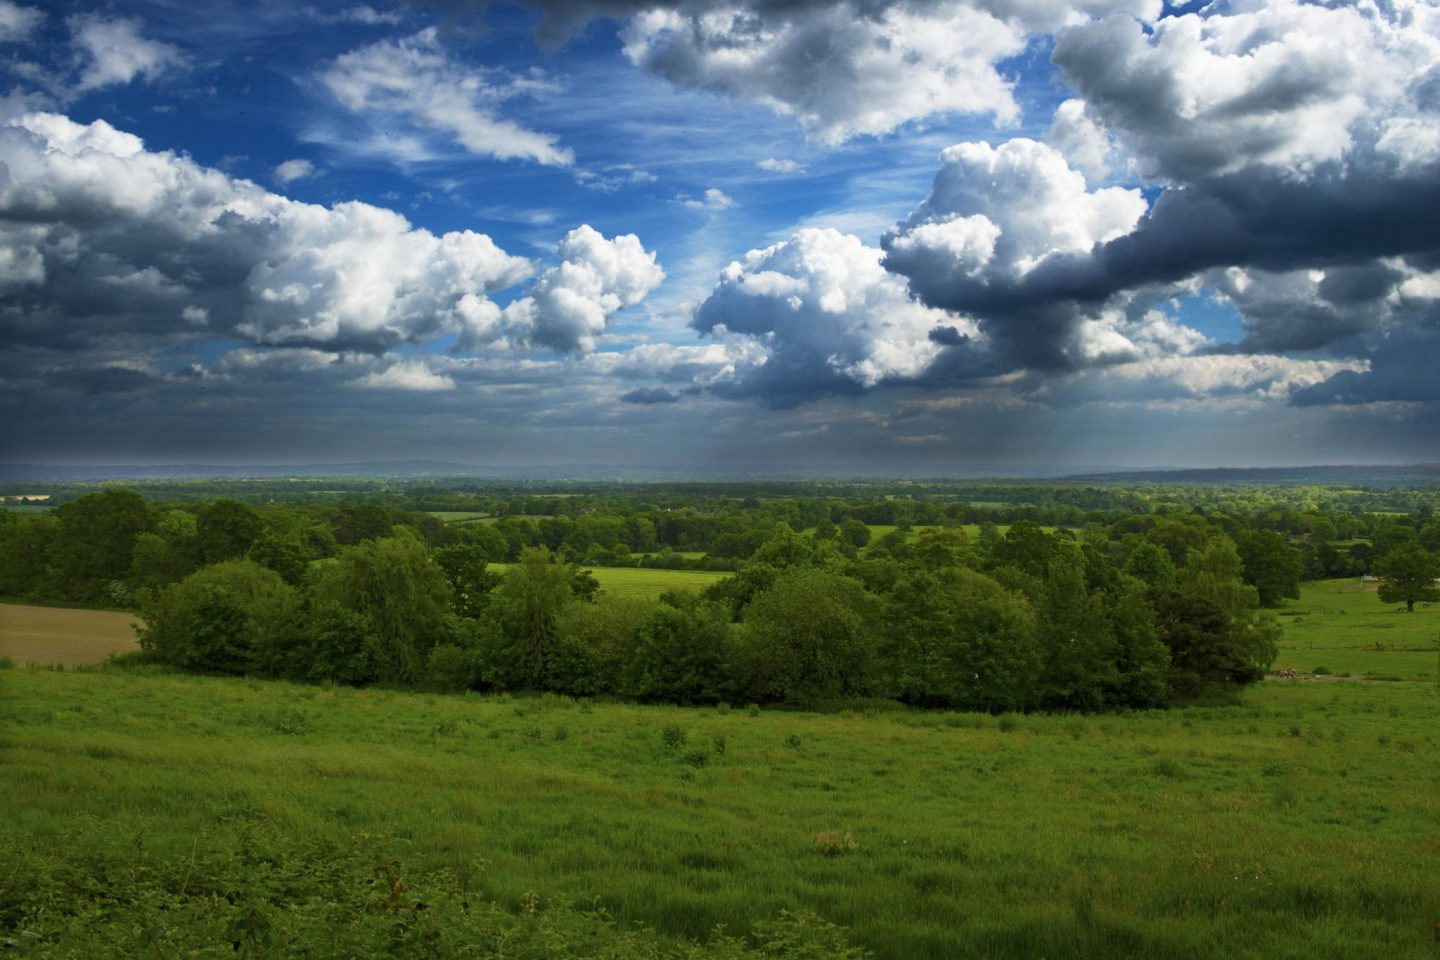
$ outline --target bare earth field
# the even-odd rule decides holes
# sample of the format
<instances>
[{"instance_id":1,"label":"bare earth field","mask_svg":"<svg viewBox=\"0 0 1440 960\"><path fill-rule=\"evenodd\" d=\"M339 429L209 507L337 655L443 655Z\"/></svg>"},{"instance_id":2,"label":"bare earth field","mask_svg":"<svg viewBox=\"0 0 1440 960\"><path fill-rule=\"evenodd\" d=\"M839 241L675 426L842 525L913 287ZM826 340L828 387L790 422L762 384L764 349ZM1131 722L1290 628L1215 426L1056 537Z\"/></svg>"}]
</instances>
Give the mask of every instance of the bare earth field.
<instances>
[{"instance_id":1,"label":"bare earth field","mask_svg":"<svg viewBox=\"0 0 1440 960\"><path fill-rule=\"evenodd\" d=\"M134 615L126 613L0 603L0 656L8 656L18 664L62 664L66 667L103 661L112 653L138 650L133 626L141 622Z\"/></svg>"}]
</instances>

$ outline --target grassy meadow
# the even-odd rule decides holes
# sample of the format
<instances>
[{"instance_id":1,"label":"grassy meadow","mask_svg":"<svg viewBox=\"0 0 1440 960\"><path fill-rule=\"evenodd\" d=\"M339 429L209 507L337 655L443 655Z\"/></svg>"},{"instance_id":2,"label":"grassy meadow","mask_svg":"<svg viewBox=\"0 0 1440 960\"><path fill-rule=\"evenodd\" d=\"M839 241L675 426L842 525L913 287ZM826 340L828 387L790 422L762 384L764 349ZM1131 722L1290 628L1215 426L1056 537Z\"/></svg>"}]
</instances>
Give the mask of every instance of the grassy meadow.
<instances>
[{"instance_id":1,"label":"grassy meadow","mask_svg":"<svg viewBox=\"0 0 1440 960\"><path fill-rule=\"evenodd\" d=\"M1278 612L1284 628L1284 639L1275 668L1290 668L1302 673L1326 672L1357 677L1435 681L1437 676L1437 642L1440 638L1440 605L1425 607L1417 604L1414 613L1405 613L1402 605L1380 603L1373 582L1365 590L1357 578L1302 583L1300 600L1291 600Z\"/></svg>"},{"instance_id":2,"label":"grassy meadow","mask_svg":"<svg viewBox=\"0 0 1440 960\"><path fill-rule=\"evenodd\" d=\"M8 670L0 674L5 799L3 908L15 913L38 888L45 910L27 915L40 936L84 947L124 933L75 922L94 874L136 886L134 910L153 897L174 896L188 865L206 875L238 856L278 865L300 856L335 857L356 847L397 876L438 877L468 895L520 913L556 899L603 908L623 927L644 922L665 937L706 938L717 925L740 932L787 909L813 912L850 929L849 938L878 957L1434 957L1440 890L1433 880L1440 798L1437 690L1423 683L1270 681L1247 693L1242 704L1117 716L994 716L922 712L817 714L582 703L554 697L437 696L102 669L87 671ZM325 893L301 887L264 900L271 927ZM192 889L214 898L209 878Z\"/></svg>"},{"instance_id":3,"label":"grassy meadow","mask_svg":"<svg viewBox=\"0 0 1440 960\"><path fill-rule=\"evenodd\" d=\"M674 570L622 567L584 567L591 572L600 585L601 589L613 596L652 599L658 599L663 592L678 590L689 590L698 591L731 574L714 571ZM504 571L509 564L491 564L492 569Z\"/></svg>"},{"instance_id":4,"label":"grassy meadow","mask_svg":"<svg viewBox=\"0 0 1440 960\"><path fill-rule=\"evenodd\" d=\"M184 675L142 665L0 670L0 928L19 955L82 956L455 954L480 942L487 957L843 956L839 941L818 947L762 925L795 910L847 927L848 942L879 958L1024 957L1435 957L1440 891L1432 873L1440 848L1440 694L1433 682L1436 608L1401 615L1350 580L1309 584L1280 615L1287 634L1278 667L1325 667L1337 676L1262 682L1233 703L1118 715L999 715L872 709L823 714L722 707L683 708L477 694L447 696ZM668 585L695 572L597 569L594 573L661 576Z\"/></svg>"}]
</instances>

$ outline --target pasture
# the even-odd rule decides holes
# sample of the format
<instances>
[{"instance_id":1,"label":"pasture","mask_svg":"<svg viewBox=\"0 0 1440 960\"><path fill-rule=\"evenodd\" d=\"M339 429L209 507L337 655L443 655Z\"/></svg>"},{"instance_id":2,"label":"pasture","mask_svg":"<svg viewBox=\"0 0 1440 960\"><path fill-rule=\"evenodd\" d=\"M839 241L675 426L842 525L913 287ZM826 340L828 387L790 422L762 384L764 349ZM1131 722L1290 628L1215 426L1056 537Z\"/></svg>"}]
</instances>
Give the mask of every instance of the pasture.
<instances>
[{"instance_id":1,"label":"pasture","mask_svg":"<svg viewBox=\"0 0 1440 960\"><path fill-rule=\"evenodd\" d=\"M1363 590L1358 578L1303 583L1300 597L1277 611L1284 626L1284 638L1276 668L1290 668L1302 673L1314 673L1318 666L1335 675L1435 681L1437 674L1437 642L1440 638L1440 605L1425 608L1417 604L1414 613L1403 613L1403 605L1381 603L1373 584Z\"/></svg>"},{"instance_id":2,"label":"pasture","mask_svg":"<svg viewBox=\"0 0 1440 960\"><path fill-rule=\"evenodd\" d=\"M237 951L249 923L276 944L356 890L382 888L342 929L397 908L388 889L400 879L433 903L490 903L523 918L559 900L606 909L622 930L646 923L666 938L707 938L718 925L740 934L786 910L808 910L850 928L849 939L881 958L1162 957L1433 958L1440 889L1433 881L1440 799L1440 694L1422 683L1266 681L1235 705L1109 716L998 716L913 711L824 714L590 703L555 697L445 696L199 677L108 665L86 671L3 671L0 708L7 816L0 828L0 908L37 935L35 956Z\"/></svg>"},{"instance_id":3,"label":"pasture","mask_svg":"<svg viewBox=\"0 0 1440 960\"><path fill-rule=\"evenodd\" d=\"M29 663L70 666L100 662L114 653L122 653L138 649L133 627L141 622L134 615L122 612L46 607L0 602L0 655L22 665Z\"/></svg>"},{"instance_id":4,"label":"pasture","mask_svg":"<svg viewBox=\"0 0 1440 960\"><path fill-rule=\"evenodd\" d=\"M462 524L479 521L491 521L495 519L491 513L476 511L428 511L429 515L434 517L447 524Z\"/></svg>"},{"instance_id":5,"label":"pasture","mask_svg":"<svg viewBox=\"0 0 1440 960\"><path fill-rule=\"evenodd\" d=\"M724 572L620 567L586 567L598 581L601 589L612 596L657 599L665 592L679 590L699 591L730 574ZM502 571L509 568L507 564L490 564L492 569Z\"/></svg>"}]
</instances>

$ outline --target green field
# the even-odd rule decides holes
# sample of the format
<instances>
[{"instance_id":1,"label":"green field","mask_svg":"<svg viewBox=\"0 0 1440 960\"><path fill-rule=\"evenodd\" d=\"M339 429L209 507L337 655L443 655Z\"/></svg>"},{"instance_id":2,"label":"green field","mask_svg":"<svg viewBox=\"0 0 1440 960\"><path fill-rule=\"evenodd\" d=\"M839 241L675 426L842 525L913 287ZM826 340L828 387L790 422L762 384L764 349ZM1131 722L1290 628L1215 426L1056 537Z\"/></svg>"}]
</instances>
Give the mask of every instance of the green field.
<instances>
[{"instance_id":1,"label":"green field","mask_svg":"<svg viewBox=\"0 0 1440 960\"><path fill-rule=\"evenodd\" d=\"M1357 578L1303 583L1299 600L1290 602L1278 612L1286 631L1276 668L1291 668L1307 674L1320 666L1335 674L1435 681L1437 666L1437 641L1440 637L1440 604L1429 608L1418 605L1413 613L1401 612L1402 605L1380 603L1374 585L1363 591Z\"/></svg>"},{"instance_id":2,"label":"green field","mask_svg":"<svg viewBox=\"0 0 1440 960\"><path fill-rule=\"evenodd\" d=\"M850 928L850 938L882 958L1031 957L1159 957L1434 958L1440 887L1434 881L1440 770L1435 764L1440 696L1426 683L1264 682L1236 706L1112 716L991 716L918 712L828 715L582 703L555 697L438 696L98 669L90 672L1 671L5 820L0 830L0 909L36 936L34 956L231 954L252 923L277 945L360 887L401 877L439 906L482 899L525 917L555 898L607 909L623 928L639 920L668 936L705 938L717 924L740 933L786 909L809 910ZM684 733L684 746L665 745L667 726ZM379 922L368 912L337 923Z\"/></svg>"},{"instance_id":3,"label":"green field","mask_svg":"<svg viewBox=\"0 0 1440 960\"><path fill-rule=\"evenodd\" d=\"M602 590L616 597L634 597L656 599L664 592L678 590L691 590L698 591L730 574L724 572L617 567L587 567L599 583ZM505 564L491 564L491 568L503 571L509 567Z\"/></svg>"},{"instance_id":4,"label":"green field","mask_svg":"<svg viewBox=\"0 0 1440 960\"><path fill-rule=\"evenodd\" d=\"M487 512L467 511L428 511L429 515L437 518L446 523L464 523L478 521L494 520L493 516Z\"/></svg>"}]
</instances>

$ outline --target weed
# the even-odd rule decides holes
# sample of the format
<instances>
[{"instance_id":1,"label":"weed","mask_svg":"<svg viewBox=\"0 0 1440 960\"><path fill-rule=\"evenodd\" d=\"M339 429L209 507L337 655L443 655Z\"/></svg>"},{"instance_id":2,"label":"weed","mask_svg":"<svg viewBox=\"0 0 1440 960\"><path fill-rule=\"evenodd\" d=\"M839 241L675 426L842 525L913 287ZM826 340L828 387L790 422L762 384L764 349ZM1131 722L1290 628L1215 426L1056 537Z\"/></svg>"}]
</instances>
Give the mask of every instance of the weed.
<instances>
[{"instance_id":1,"label":"weed","mask_svg":"<svg viewBox=\"0 0 1440 960\"><path fill-rule=\"evenodd\" d=\"M850 831L843 832L831 830L816 833L812 839L812 844L815 850L824 856L833 857L856 852L861 848Z\"/></svg>"},{"instance_id":2,"label":"weed","mask_svg":"<svg viewBox=\"0 0 1440 960\"><path fill-rule=\"evenodd\" d=\"M688 739L688 732L681 726L677 724L668 724L662 729L661 736L662 744L669 750L678 750L684 746Z\"/></svg>"}]
</instances>

